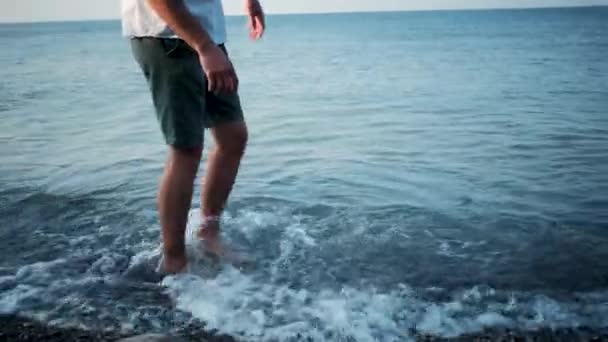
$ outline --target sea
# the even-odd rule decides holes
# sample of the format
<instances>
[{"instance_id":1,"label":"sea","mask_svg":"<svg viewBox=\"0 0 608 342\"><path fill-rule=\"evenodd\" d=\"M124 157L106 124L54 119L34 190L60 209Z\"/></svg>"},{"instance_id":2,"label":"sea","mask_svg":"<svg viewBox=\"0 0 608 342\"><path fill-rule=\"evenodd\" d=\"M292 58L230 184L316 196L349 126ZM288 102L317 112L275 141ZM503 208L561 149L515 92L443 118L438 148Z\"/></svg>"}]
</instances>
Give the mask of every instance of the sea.
<instances>
[{"instance_id":1,"label":"sea","mask_svg":"<svg viewBox=\"0 0 608 342\"><path fill-rule=\"evenodd\" d=\"M49 324L124 333L171 332L193 322L246 341L407 341L423 335L447 338L498 328L524 330L575 328L608 330L608 7L579 8L284 15L269 15L263 41L249 41L244 17L228 17L228 50L241 80L240 94L251 137L236 185L223 217L223 233L228 244L250 258L244 267L192 252L193 239L188 238L191 263L188 274L158 278L154 271L159 259L160 230L155 197L167 150L158 127L147 86L116 21L0 24L0 313L23 315ZM189 230L197 224L200 191L198 180L190 214ZM206 135L206 151L214 145L210 134Z\"/></svg>"}]
</instances>

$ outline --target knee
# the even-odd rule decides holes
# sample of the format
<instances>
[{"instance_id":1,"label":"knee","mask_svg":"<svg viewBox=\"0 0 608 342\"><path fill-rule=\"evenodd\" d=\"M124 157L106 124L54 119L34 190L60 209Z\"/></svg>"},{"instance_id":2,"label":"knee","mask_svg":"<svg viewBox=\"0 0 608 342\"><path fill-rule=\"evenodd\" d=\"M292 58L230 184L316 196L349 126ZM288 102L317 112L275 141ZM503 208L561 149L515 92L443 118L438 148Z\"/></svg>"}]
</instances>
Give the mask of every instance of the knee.
<instances>
[{"instance_id":1,"label":"knee","mask_svg":"<svg viewBox=\"0 0 608 342\"><path fill-rule=\"evenodd\" d=\"M172 146L172 149L175 154L182 158L195 160L201 158L203 148L201 147L180 147Z\"/></svg>"},{"instance_id":2,"label":"knee","mask_svg":"<svg viewBox=\"0 0 608 342\"><path fill-rule=\"evenodd\" d=\"M230 134L229 138L218 141L216 147L220 152L228 155L232 157L239 158L243 156L245 152L248 140L248 132L245 126L241 129L235 130Z\"/></svg>"},{"instance_id":3,"label":"knee","mask_svg":"<svg viewBox=\"0 0 608 342\"><path fill-rule=\"evenodd\" d=\"M177 164L185 166L192 166L193 168L197 168L202 156L202 147L190 147L186 148L182 147L171 146L170 160L171 160L173 164Z\"/></svg>"}]
</instances>

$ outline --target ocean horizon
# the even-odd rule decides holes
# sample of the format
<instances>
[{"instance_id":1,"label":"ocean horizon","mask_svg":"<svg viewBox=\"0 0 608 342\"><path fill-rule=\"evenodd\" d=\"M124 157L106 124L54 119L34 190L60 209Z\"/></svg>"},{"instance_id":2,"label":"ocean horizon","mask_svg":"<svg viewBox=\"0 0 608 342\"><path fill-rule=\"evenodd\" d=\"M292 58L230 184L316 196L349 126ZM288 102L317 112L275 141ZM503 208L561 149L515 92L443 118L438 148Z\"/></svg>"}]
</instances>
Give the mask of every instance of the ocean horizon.
<instances>
[{"instance_id":1,"label":"ocean horizon","mask_svg":"<svg viewBox=\"0 0 608 342\"><path fill-rule=\"evenodd\" d=\"M277 16L326 15L371 14L394 13L431 12L456 12L469 11L473 12L480 11L506 11L529 10L558 10L584 8L603 8L608 7L608 5L573 5L567 6L511 7L489 8L463 8L411 9L379 10L367 11L369 10L351 11L313 12L266 13L266 17L271 18ZM75 23L98 22L120 22L120 17L113 18L102 18L80 19L58 19L46 20L24 21L0 21L0 25L23 24L36 24L59 23ZM244 14L226 14L226 18L235 18L244 17Z\"/></svg>"},{"instance_id":2,"label":"ocean horizon","mask_svg":"<svg viewBox=\"0 0 608 342\"><path fill-rule=\"evenodd\" d=\"M155 197L166 153L145 81L116 20L102 21L0 24L0 119L0 249L0 315L20 315L49 325L123 334L176 333L194 325L245 341L405 341L423 337L456 338L489 330L510 329L525 332L568 330L608 334L608 22L608 6L538 9L461 10L270 15L267 36L256 44L248 40L244 17L228 17L228 50L241 80L240 93L251 137L234 192L223 216L223 233L229 244L253 260L247 267L237 267L201 256L192 249L190 273L159 279L155 271L160 255L160 232ZM200 203L198 185L190 210L189 230L196 226ZM204 158L213 142L207 134Z\"/></svg>"}]
</instances>

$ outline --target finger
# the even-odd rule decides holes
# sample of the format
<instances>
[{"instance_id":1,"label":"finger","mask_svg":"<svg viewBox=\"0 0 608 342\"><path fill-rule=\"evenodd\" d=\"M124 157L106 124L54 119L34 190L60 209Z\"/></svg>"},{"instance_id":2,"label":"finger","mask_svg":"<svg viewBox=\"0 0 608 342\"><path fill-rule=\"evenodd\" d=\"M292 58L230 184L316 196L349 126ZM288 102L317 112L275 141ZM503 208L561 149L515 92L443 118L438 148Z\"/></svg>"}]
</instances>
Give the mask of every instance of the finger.
<instances>
[{"instance_id":1,"label":"finger","mask_svg":"<svg viewBox=\"0 0 608 342\"><path fill-rule=\"evenodd\" d=\"M256 27L256 34L258 39L261 38L264 32L265 26L264 19L262 15L259 15L255 17Z\"/></svg>"},{"instance_id":2,"label":"finger","mask_svg":"<svg viewBox=\"0 0 608 342\"><path fill-rule=\"evenodd\" d=\"M228 73L229 76L231 80L232 86L233 86L231 90L234 92L238 90L239 82L238 76L233 64L231 63L230 62L231 67Z\"/></svg>"},{"instance_id":3,"label":"finger","mask_svg":"<svg viewBox=\"0 0 608 342\"><path fill-rule=\"evenodd\" d=\"M224 88L222 92L222 94L227 94L231 92L233 87L232 80L229 73L228 72L224 72L223 75Z\"/></svg>"},{"instance_id":4,"label":"finger","mask_svg":"<svg viewBox=\"0 0 608 342\"><path fill-rule=\"evenodd\" d=\"M256 26L257 22L256 24L255 16L254 12L251 12L249 15L248 20L248 24L250 31L255 31L257 27Z\"/></svg>"},{"instance_id":5,"label":"finger","mask_svg":"<svg viewBox=\"0 0 608 342\"><path fill-rule=\"evenodd\" d=\"M235 72L233 68L230 68L232 69L226 71L226 77L228 86L227 89L228 92L233 92L236 90L237 84L236 76Z\"/></svg>"},{"instance_id":6,"label":"finger","mask_svg":"<svg viewBox=\"0 0 608 342\"><path fill-rule=\"evenodd\" d=\"M258 29L257 28L257 23L256 18L257 14L254 12L252 12L249 17L250 21L251 28L254 30Z\"/></svg>"},{"instance_id":7,"label":"finger","mask_svg":"<svg viewBox=\"0 0 608 342\"><path fill-rule=\"evenodd\" d=\"M250 13L247 17L247 28L250 32L251 31L254 29L254 20L252 15Z\"/></svg>"},{"instance_id":8,"label":"finger","mask_svg":"<svg viewBox=\"0 0 608 342\"><path fill-rule=\"evenodd\" d=\"M234 73L235 87L235 91L238 91L239 87L240 80L239 79L235 71Z\"/></svg>"},{"instance_id":9,"label":"finger","mask_svg":"<svg viewBox=\"0 0 608 342\"><path fill-rule=\"evenodd\" d=\"M238 90L239 82L239 80L236 71L233 69L231 72L231 77L233 85L233 87L232 91L235 92Z\"/></svg>"},{"instance_id":10,"label":"finger","mask_svg":"<svg viewBox=\"0 0 608 342\"><path fill-rule=\"evenodd\" d=\"M225 89L224 91L226 94L234 91L234 83L233 78L231 72L226 72L224 75Z\"/></svg>"},{"instance_id":11,"label":"finger","mask_svg":"<svg viewBox=\"0 0 608 342\"><path fill-rule=\"evenodd\" d=\"M256 24L255 16L252 13L249 17L248 23L249 29L249 35L251 39L255 39L255 33L257 29Z\"/></svg>"},{"instance_id":12,"label":"finger","mask_svg":"<svg viewBox=\"0 0 608 342\"><path fill-rule=\"evenodd\" d=\"M223 93L225 88L225 84L223 75L221 73L217 73L215 79L216 85L213 91L213 93L218 94Z\"/></svg>"},{"instance_id":13,"label":"finger","mask_svg":"<svg viewBox=\"0 0 608 342\"><path fill-rule=\"evenodd\" d=\"M210 74L207 75L207 81L208 85L207 90L210 92L214 92L216 87L215 75L210 73Z\"/></svg>"}]
</instances>

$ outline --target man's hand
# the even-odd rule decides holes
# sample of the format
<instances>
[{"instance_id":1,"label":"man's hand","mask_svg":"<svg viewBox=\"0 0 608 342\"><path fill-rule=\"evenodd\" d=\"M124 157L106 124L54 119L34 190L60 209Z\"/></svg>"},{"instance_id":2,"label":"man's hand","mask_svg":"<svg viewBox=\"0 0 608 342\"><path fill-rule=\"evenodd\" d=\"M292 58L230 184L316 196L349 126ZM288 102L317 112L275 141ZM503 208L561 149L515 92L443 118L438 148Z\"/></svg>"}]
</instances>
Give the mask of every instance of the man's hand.
<instances>
[{"instance_id":1,"label":"man's hand","mask_svg":"<svg viewBox=\"0 0 608 342\"><path fill-rule=\"evenodd\" d=\"M250 33L250 38L254 40L260 39L263 36L265 28L265 18L263 10L258 0L245 0L245 10L248 17L248 26Z\"/></svg>"},{"instance_id":2,"label":"man's hand","mask_svg":"<svg viewBox=\"0 0 608 342\"><path fill-rule=\"evenodd\" d=\"M208 90L217 94L222 93L227 93L236 91L238 87L238 80L234 68L225 53L214 43L200 23L198 19L193 16L188 9L183 0L147 0L150 6L169 26L172 30L198 53L201 65L208 79Z\"/></svg>"},{"instance_id":3,"label":"man's hand","mask_svg":"<svg viewBox=\"0 0 608 342\"><path fill-rule=\"evenodd\" d=\"M224 52L219 47L214 44L208 44L207 46L198 52L201 65L207 77L209 91L217 94L224 93L230 93L236 91L239 83L236 73L232 64Z\"/></svg>"}]
</instances>

